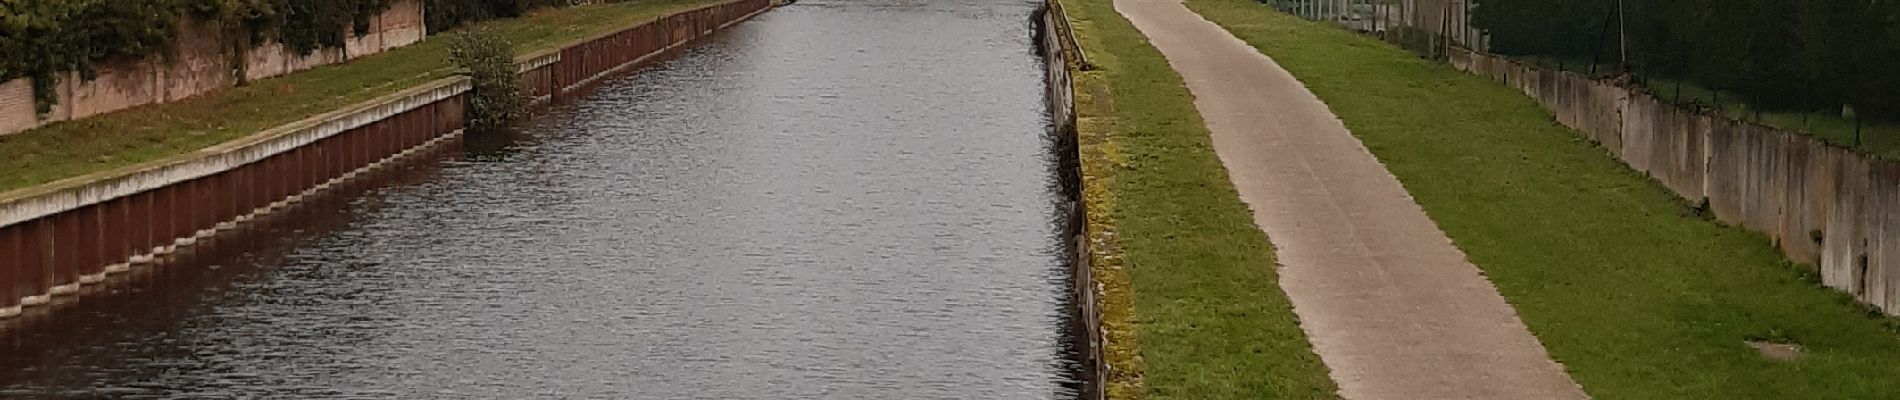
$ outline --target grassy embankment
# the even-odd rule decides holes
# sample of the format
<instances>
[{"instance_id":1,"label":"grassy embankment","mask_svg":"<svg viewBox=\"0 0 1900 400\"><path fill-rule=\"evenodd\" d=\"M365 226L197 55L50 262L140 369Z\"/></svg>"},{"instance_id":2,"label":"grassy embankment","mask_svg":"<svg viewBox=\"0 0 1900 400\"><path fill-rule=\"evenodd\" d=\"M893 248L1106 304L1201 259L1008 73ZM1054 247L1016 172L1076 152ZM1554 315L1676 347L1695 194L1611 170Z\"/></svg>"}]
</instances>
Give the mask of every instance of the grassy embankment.
<instances>
[{"instance_id":1,"label":"grassy embankment","mask_svg":"<svg viewBox=\"0 0 1900 400\"><path fill-rule=\"evenodd\" d=\"M1110 223L1122 258L1096 268L1107 290L1104 320L1110 332L1111 398L1222 399L1332 398L1336 389L1302 334L1287 299L1277 285L1271 248L1228 179L1182 80L1137 30L1112 9L1111 0L1067 0L1079 41L1098 69L1077 74L1078 109L1091 214L1100 227Z\"/></svg>"},{"instance_id":2,"label":"grassy embankment","mask_svg":"<svg viewBox=\"0 0 1900 400\"><path fill-rule=\"evenodd\" d=\"M0 186L0 192L154 160L193 151L449 76L454 71L448 59L445 36L433 36L420 43L344 63L253 82L248 86L226 89L174 103L149 105L79 120L63 122L0 138ZM630 2L541 10L525 17L481 23L511 40L522 54L560 46L579 40L630 26L669 13L721 2L717 0L634 0Z\"/></svg>"},{"instance_id":3,"label":"grassy embankment","mask_svg":"<svg viewBox=\"0 0 1900 400\"><path fill-rule=\"evenodd\" d=\"M1426 210L1513 303L1531 329L1593 397L1608 399L1893 398L1892 371L1900 370L1900 336L1845 295L1815 286L1810 269L1787 264L1764 236L1690 216L1683 202L1572 131L1559 125L1529 98L1507 87L1410 54L1376 40L1274 12L1249 0L1188 0L1191 7L1274 58L1312 89L1401 181ZM1793 362L1768 361L1743 344L1747 339L1792 342L1806 347L1806 357Z\"/></svg>"}]
</instances>

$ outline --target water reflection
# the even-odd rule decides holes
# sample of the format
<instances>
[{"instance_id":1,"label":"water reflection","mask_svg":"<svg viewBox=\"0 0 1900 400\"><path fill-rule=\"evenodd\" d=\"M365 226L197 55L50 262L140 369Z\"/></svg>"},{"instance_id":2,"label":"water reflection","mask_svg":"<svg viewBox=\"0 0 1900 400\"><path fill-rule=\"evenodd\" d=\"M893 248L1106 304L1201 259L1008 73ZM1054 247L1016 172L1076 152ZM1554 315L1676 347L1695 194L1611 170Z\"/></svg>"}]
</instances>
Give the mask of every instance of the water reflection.
<instances>
[{"instance_id":1,"label":"water reflection","mask_svg":"<svg viewBox=\"0 0 1900 400\"><path fill-rule=\"evenodd\" d=\"M516 134L470 137L464 151L389 173L385 182L317 200L239 239L223 239L115 284L35 319L9 322L0 363L0 398L1064 398L1071 372L1062 337L1066 286L1038 63L1029 46L1029 1L887 1L875 3L809 0L770 12L639 74L606 81L594 94L559 108Z\"/></svg>"}]
</instances>

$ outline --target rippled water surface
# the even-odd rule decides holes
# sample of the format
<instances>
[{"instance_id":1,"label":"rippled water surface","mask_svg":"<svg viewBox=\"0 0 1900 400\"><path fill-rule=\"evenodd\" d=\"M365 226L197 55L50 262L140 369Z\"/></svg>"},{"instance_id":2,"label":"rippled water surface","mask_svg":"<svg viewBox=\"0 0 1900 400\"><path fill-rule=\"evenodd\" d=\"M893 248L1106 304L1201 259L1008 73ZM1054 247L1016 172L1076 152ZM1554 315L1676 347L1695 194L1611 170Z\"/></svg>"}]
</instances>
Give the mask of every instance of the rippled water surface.
<instances>
[{"instance_id":1,"label":"rippled water surface","mask_svg":"<svg viewBox=\"0 0 1900 400\"><path fill-rule=\"evenodd\" d=\"M1071 369L1064 337L1066 278L1040 71L1027 23L1034 1L808 1L769 12L632 75L615 78L514 134L472 138L441 155L392 170L155 266L0 327L0 398L744 398L967 399L1068 397Z\"/></svg>"}]
</instances>

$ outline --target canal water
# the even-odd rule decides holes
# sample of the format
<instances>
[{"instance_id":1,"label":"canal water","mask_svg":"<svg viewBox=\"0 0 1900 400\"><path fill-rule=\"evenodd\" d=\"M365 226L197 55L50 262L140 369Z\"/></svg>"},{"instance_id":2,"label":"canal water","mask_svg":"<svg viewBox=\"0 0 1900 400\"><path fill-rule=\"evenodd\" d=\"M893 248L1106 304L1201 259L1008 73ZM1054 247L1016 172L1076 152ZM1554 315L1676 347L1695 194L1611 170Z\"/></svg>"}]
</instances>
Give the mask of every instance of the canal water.
<instances>
[{"instance_id":1,"label":"canal water","mask_svg":"<svg viewBox=\"0 0 1900 400\"><path fill-rule=\"evenodd\" d=\"M0 398L269 398L1040 399L1073 397L1062 213L1030 20L1034 0L808 0L761 15L637 73L610 79L517 132L474 137L433 157L389 170L168 260L0 327Z\"/></svg>"}]
</instances>

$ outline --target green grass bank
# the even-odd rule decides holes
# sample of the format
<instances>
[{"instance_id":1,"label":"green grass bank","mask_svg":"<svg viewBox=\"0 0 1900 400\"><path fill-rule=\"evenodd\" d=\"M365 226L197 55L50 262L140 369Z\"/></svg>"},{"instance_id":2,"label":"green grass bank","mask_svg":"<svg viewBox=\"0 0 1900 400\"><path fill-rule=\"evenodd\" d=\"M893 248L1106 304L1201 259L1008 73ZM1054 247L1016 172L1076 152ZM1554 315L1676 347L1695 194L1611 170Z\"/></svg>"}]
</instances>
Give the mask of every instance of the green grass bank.
<instances>
[{"instance_id":1,"label":"green grass bank","mask_svg":"<svg viewBox=\"0 0 1900 400\"><path fill-rule=\"evenodd\" d=\"M225 89L177 102L144 106L74 121L62 122L0 138L0 180L0 192L154 160L201 149L281 125L399 91L454 74L444 36L433 35L420 43L340 64L323 67L253 82L247 86ZM526 17L480 23L512 41L520 54L554 48L641 23L670 13L718 3L724 0L632 0L626 2L540 10Z\"/></svg>"},{"instance_id":2,"label":"green grass bank","mask_svg":"<svg viewBox=\"0 0 1900 400\"><path fill-rule=\"evenodd\" d=\"M1119 292L1112 274L1104 278L1109 289L1104 323L1110 331L1111 397L1119 399L1292 399L1333 398L1336 390L1319 360L1311 351L1289 303L1277 285L1271 248L1232 186L1184 84L1159 52L1149 46L1144 36L1112 8L1112 0L1066 0L1079 41L1098 70L1078 73L1078 118L1084 146L1091 146L1091 136L1107 141L1103 157L1091 160L1085 155L1085 180L1109 175L1104 198L1089 199L1096 204L1107 203L1125 267L1127 288ZM1130 335L1139 348L1116 348Z\"/></svg>"},{"instance_id":3,"label":"green grass bank","mask_svg":"<svg viewBox=\"0 0 1900 400\"><path fill-rule=\"evenodd\" d=\"M1529 98L1508 87L1415 56L1377 40L1278 13L1251 0L1188 0L1190 7L1271 56L1313 90L1404 184L1430 215L1495 283L1551 353L1593 397L1605 399L1788 399L1893 398L1892 371L1900 370L1900 339L1889 323L1843 295L1815 285L1808 267L1787 264L1764 236L1701 219L1685 204L1651 180L1623 166L1601 148L1559 124ZM1744 344L1748 340L1791 342L1805 347L1805 357L1787 362L1766 359Z\"/></svg>"}]
</instances>

